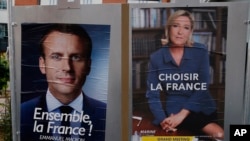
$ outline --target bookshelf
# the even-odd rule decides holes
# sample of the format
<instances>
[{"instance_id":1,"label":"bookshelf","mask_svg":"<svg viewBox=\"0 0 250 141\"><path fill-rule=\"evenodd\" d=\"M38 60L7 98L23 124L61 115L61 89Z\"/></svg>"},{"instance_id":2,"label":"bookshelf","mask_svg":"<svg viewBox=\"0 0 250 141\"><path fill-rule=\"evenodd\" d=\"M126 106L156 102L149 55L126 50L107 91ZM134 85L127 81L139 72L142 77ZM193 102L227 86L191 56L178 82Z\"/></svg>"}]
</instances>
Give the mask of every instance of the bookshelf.
<instances>
[{"instance_id":1,"label":"bookshelf","mask_svg":"<svg viewBox=\"0 0 250 141\"><path fill-rule=\"evenodd\" d=\"M141 110L139 105L147 102L145 96L146 90L146 86L147 68L150 54L159 48L161 48L161 44L160 40L164 35L164 28L168 16L177 9L175 8L133 8L132 11L132 73L133 82L132 84L133 94L133 110ZM193 37L194 41L199 42L205 44L208 48L210 59L210 72L211 78L210 85L209 89L211 94L215 100L217 104L218 110L218 121L223 127L224 119L224 110L225 88L225 73L226 51L226 31L225 29L227 21L225 18L226 17L227 9L223 7L201 7L197 8L193 7L185 8L194 14L195 20L195 24ZM145 108L145 104L143 107Z\"/></svg>"}]
</instances>

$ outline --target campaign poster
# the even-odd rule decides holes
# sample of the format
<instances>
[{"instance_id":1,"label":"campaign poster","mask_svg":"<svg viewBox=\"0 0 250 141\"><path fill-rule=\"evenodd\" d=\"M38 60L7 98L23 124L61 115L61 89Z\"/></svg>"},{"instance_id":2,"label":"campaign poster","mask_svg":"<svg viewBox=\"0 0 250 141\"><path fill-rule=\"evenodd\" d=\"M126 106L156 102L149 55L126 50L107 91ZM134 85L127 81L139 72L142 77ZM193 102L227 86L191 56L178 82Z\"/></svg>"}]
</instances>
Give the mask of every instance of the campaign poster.
<instances>
[{"instance_id":1,"label":"campaign poster","mask_svg":"<svg viewBox=\"0 0 250 141\"><path fill-rule=\"evenodd\" d=\"M20 108L21 120L20 118L21 141L36 141L40 140L67 141L105 141L106 113L107 102L108 80L110 41L110 25L50 23L22 23L21 27L21 102Z\"/></svg>"},{"instance_id":2,"label":"campaign poster","mask_svg":"<svg viewBox=\"0 0 250 141\"><path fill-rule=\"evenodd\" d=\"M225 76L226 72L225 65L226 61L227 39L227 19L228 7L177 7L173 8L167 7L133 7L131 11L132 27L132 81L132 134L131 141L175 141L183 140L187 141L202 140L212 140L217 137L221 139L224 129ZM216 123L218 131L214 136L201 130L210 123ZM184 110L188 114L180 115Z\"/></svg>"}]
</instances>

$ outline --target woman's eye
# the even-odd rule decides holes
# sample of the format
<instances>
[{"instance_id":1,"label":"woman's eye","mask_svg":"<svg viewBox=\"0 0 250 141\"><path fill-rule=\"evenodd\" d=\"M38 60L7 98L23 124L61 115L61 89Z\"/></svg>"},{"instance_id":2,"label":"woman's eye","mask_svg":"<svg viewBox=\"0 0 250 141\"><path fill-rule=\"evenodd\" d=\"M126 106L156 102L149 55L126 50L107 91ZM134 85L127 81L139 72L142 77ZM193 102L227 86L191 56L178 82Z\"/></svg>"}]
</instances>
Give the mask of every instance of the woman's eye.
<instances>
[{"instance_id":1,"label":"woman's eye","mask_svg":"<svg viewBox=\"0 0 250 141\"><path fill-rule=\"evenodd\" d=\"M185 29L190 30L190 27L184 27Z\"/></svg>"},{"instance_id":2,"label":"woman's eye","mask_svg":"<svg viewBox=\"0 0 250 141\"><path fill-rule=\"evenodd\" d=\"M174 27L178 27L178 25L174 24L175 25L171 25Z\"/></svg>"}]
</instances>

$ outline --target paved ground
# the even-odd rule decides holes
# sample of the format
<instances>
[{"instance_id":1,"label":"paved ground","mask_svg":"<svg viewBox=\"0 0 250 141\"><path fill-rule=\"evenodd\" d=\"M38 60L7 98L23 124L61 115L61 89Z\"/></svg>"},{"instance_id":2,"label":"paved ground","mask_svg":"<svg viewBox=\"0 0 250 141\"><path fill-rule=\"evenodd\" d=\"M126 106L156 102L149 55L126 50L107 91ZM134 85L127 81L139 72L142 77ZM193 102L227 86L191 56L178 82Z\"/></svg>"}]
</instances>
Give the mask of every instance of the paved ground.
<instances>
[{"instance_id":1,"label":"paved ground","mask_svg":"<svg viewBox=\"0 0 250 141\"><path fill-rule=\"evenodd\" d=\"M4 107L0 105L0 115L4 113ZM5 103L5 98L0 98L0 103ZM1 119L1 115L0 117Z\"/></svg>"},{"instance_id":2,"label":"paved ground","mask_svg":"<svg viewBox=\"0 0 250 141\"><path fill-rule=\"evenodd\" d=\"M1 130L0 131L0 141L3 141L3 136ZM5 110L4 109L1 105L0 108L0 114L3 114L1 113ZM4 98L0 98L0 103L4 103L5 101L5 99Z\"/></svg>"},{"instance_id":3,"label":"paved ground","mask_svg":"<svg viewBox=\"0 0 250 141\"><path fill-rule=\"evenodd\" d=\"M3 139L1 131L0 132L0 141L3 141Z\"/></svg>"}]
</instances>

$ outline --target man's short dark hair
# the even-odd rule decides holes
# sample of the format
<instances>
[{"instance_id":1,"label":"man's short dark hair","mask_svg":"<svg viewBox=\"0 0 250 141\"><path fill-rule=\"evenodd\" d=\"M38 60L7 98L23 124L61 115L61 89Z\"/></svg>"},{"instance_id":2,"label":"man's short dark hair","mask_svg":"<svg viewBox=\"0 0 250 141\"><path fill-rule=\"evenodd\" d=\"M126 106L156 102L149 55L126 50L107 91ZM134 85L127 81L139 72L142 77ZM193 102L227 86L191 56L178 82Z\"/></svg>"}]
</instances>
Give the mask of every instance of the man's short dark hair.
<instances>
[{"instance_id":1,"label":"man's short dark hair","mask_svg":"<svg viewBox=\"0 0 250 141\"><path fill-rule=\"evenodd\" d=\"M44 50L44 42L47 37L51 32L56 31L64 33L71 34L78 36L81 40L84 46L82 47L86 48L87 54L86 54L87 56L85 57L89 58L91 57L92 47L92 42L90 37L87 32L86 32L84 28L77 24L50 24L49 27L46 27L47 29L44 33L40 42L40 56L45 57Z\"/></svg>"}]
</instances>

